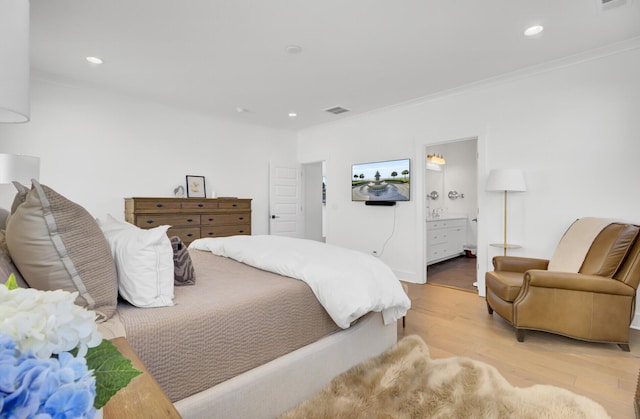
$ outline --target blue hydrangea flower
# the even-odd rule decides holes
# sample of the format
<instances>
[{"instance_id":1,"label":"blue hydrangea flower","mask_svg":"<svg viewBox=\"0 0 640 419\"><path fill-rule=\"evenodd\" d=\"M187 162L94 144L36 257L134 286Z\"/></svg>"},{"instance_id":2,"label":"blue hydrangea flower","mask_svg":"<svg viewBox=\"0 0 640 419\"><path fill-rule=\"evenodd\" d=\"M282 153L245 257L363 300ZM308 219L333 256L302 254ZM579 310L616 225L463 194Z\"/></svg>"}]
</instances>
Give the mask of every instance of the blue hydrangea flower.
<instances>
[{"instance_id":1,"label":"blue hydrangea flower","mask_svg":"<svg viewBox=\"0 0 640 419\"><path fill-rule=\"evenodd\" d=\"M10 335L0 333L0 418L35 418L39 419L56 418L93 418L96 412L93 406L95 395L95 378L87 368L85 359L81 357L76 358L67 352L60 353L57 358L39 358L30 353L21 353Z\"/></svg>"}]
</instances>

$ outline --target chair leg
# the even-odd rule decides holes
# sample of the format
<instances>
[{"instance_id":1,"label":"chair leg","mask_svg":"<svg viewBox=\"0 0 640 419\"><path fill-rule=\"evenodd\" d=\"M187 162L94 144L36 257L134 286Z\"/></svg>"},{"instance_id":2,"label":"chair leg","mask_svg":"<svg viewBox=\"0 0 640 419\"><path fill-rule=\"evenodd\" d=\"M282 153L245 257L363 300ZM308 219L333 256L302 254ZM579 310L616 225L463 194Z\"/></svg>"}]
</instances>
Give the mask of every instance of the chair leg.
<instances>
[{"instance_id":1,"label":"chair leg","mask_svg":"<svg viewBox=\"0 0 640 419\"><path fill-rule=\"evenodd\" d=\"M630 352L630 349L629 344L618 344L618 345L622 350L626 352Z\"/></svg>"},{"instance_id":2,"label":"chair leg","mask_svg":"<svg viewBox=\"0 0 640 419\"><path fill-rule=\"evenodd\" d=\"M403 316L402 321L402 327L405 328L405 322L406 316Z\"/></svg>"},{"instance_id":3,"label":"chair leg","mask_svg":"<svg viewBox=\"0 0 640 419\"><path fill-rule=\"evenodd\" d=\"M494 310L493 310L488 301L486 303L488 312L491 316L492 315Z\"/></svg>"},{"instance_id":4,"label":"chair leg","mask_svg":"<svg viewBox=\"0 0 640 419\"><path fill-rule=\"evenodd\" d=\"M525 336L525 330L523 329L516 329L516 337L518 342L524 342Z\"/></svg>"}]
</instances>

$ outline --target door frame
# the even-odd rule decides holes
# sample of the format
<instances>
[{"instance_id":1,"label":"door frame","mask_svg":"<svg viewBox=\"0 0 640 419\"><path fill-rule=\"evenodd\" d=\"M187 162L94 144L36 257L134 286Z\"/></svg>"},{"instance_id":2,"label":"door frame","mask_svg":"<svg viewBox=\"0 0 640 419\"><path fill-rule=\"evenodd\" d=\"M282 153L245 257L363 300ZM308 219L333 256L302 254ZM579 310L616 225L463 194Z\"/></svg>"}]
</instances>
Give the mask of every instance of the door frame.
<instances>
[{"instance_id":1,"label":"door frame","mask_svg":"<svg viewBox=\"0 0 640 419\"><path fill-rule=\"evenodd\" d=\"M476 277L477 287L479 296L484 297L486 292L484 274L487 270L487 250L484 244L487 243L485 227L485 223L483 223L482 210L485 206L485 197L484 188L486 168L486 132L481 134L469 135L459 137L451 140L427 142L423 141L416 141L417 168L421 174L417 179L415 191L419 192L419 199L420 207L417 212L417 221L422 227L418 229L420 233L417 239L416 248L422 250L419 258L421 265L417 272L421 272L420 283L427 283L427 216L426 178L426 148L444 144L476 139L477 158L476 162L477 180L477 221Z\"/></svg>"}]
</instances>

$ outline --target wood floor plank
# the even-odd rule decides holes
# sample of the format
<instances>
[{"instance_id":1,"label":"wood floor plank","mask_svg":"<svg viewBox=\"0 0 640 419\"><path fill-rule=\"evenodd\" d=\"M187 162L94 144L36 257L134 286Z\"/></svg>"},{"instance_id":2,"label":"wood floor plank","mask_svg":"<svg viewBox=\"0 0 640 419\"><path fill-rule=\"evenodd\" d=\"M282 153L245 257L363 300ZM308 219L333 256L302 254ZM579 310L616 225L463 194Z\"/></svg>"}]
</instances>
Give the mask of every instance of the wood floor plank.
<instances>
[{"instance_id":1,"label":"wood floor plank","mask_svg":"<svg viewBox=\"0 0 640 419\"><path fill-rule=\"evenodd\" d=\"M485 300L476 294L433 284L408 284L412 307L406 317L406 329L399 324L398 338L414 334L421 336L427 344L433 358L465 356L493 365L512 385L523 387L539 384L555 385L590 398L601 404L614 419L636 418L633 404L640 363L640 330L631 330L630 352L623 352L617 345L585 342L544 332L528 331L524 343L517 342L513 327L498 315L488 315Z\"/></svg>"}]
</instances>

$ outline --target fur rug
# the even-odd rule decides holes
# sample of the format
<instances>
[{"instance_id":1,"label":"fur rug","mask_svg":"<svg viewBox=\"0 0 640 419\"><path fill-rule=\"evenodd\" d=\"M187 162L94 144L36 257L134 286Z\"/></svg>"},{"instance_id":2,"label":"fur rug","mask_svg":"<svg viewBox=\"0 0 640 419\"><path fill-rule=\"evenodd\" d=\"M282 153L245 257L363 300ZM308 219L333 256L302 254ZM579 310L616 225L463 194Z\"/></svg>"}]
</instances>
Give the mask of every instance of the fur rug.
<instances>
[{"instance_id":1,"label":"fur rug","mask_svg":"<svg viewBox=\"0 0 640 419\"><path fill-rule=\"evenodd\" d=\"M427 345L417 336L407 336L387 352L358 365L337 377L317 394L294 409L282 415L280 419L303 418L515 418L610 418L603 407L590 399L573 393L565 389L548 385L536 385L525 388L514 387L493 367L485 363L462 357L431 359Z\"/></svg>"}]
</instances>

